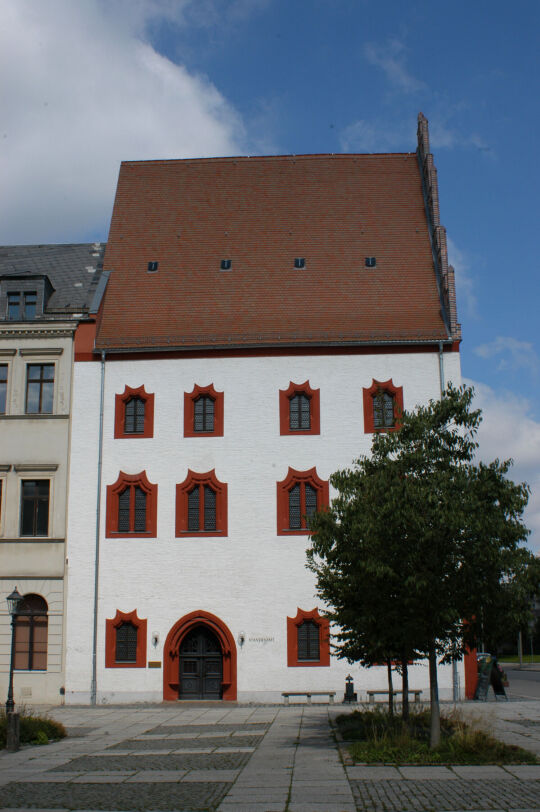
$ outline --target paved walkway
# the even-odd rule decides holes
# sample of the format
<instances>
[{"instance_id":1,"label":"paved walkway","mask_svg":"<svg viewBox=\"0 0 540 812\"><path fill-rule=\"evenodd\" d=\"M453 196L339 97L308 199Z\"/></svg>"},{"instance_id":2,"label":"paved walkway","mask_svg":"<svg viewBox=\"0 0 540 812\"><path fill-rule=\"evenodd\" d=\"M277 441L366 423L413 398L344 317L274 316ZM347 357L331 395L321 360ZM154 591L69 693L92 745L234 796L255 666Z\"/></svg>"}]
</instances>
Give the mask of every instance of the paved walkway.
<instances>
[{"instance_id":1,"label":"paved walkway","mask_svg":"<svg viewBox=\"0 0 540 812\"><path fill-rule=\"evenodd\" d=\"M17 753L0 753L0 810L144 810L242 812L356 812L362 810L397 812L439 810L515 810L540 810L540 766L494 767L410 767L348 766L344 764L329 723L343 709L338 706L250 706L195 704L92 708L66 707L52 709L51 715L65 724L71 736L61 742L43 747L27 747ZM505 741L527 747L540 755L540 702L468 703L462 707L465 714L476 717Z\"/></svg>"}]
</instances>

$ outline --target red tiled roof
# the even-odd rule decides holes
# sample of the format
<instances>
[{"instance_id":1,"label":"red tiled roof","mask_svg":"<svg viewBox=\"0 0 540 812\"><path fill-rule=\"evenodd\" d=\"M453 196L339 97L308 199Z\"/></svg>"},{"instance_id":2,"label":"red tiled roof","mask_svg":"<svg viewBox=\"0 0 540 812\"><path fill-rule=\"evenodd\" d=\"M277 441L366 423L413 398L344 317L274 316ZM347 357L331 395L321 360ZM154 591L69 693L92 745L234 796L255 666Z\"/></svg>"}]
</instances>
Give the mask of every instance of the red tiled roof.
<instances>
[{"instance_id":1,"label":"red tiled roof","mask_svg":"<svg viewBox=\"0 0 540 812\"><path fill-rule=\"evenodd\" d=\"M112 269L95 346L105 349L273 345L401 341L431 341L449 338L442 316L416 153L399 154L327 155L123 162L121 169L103 268ZM294 257L305 257L305 269L294 269ZM220 271L221 259L232 259L231 271ZM158 273L147 273L148 261L159 261ZM376 269L365 268L365 257L376 257Z\"/></svg>"}]
</instances>

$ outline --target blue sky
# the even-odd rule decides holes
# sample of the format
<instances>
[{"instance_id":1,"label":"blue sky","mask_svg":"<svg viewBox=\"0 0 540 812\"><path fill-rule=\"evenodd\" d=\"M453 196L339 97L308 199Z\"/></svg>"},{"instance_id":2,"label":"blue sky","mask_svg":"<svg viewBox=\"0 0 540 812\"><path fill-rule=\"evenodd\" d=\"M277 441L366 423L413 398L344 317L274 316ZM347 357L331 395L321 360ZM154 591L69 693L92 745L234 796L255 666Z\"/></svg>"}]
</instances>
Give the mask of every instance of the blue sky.
<instances>
[{"instance_id":1,"label":"blue sky","mask_svg":"<svg viewBox=\"0 0 540 812\"><path fill-rule=\"evenodd\" d=\"M439 179L442 224L447 227L450 259L457 271L458 315L463 325L462 364L464 378L474 382L486 418L480 436L482 457L515 458L514 478L529 481L533 492L526 519L534 532L530 544L540 552L540 375L538 315L540 264L537 246L540 176L537 147L540 124L540 4L533 0L461 2L379 2L368 0L3 0L0 10L0 65L4 77L1 168L4 192L0 214L1 244L105 240L120 160L236 154L413 151L416 147L416 117L420 109L427 116Z\"/></svg>"}]
</instances>

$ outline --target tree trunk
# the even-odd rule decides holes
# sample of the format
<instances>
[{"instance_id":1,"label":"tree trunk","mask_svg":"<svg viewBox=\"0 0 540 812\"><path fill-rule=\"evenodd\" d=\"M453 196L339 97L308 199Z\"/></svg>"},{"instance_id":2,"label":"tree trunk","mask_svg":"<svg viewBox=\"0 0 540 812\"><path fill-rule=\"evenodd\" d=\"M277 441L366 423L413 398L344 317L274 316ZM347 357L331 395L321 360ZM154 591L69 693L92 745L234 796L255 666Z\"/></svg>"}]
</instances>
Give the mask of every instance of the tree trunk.
<instances>
[{"instance_id":1,"label":"tree trunk","mask_svg":"<svg viewBox=\"0 0 540 812\"><path fill-rule=\"evenodd\" d=\"M402 660L401 664L402 668L402 719L407 722L409 720L409 716L408 677L408 658L405 651L402 655Z\"/></svg>"},{"instance_id":2,"label":"tree trunk","mask_svg":"<svg viewBox=\"0 0 540 812\"><path fill-rule=\"evenodd\" d=\"M430 688L431 721L430 730L430 749L436 748L440 743L440 712L438 691L437 670L437 658L434 640L431 640L429 648L429 666Z\"/></svg>"},{"instance_id":3,"label":"tree trunk","mask_svg":"<svg viewBox=\"0 0 540 812\"><path fill-rule=\"evenodd\" d=\"M392 718L394 714L394 696L393 692L392 671L392 663L390 658L387 658L387 673L388 679L389 701L389 714Z\"/></svg>"}]
</instances>

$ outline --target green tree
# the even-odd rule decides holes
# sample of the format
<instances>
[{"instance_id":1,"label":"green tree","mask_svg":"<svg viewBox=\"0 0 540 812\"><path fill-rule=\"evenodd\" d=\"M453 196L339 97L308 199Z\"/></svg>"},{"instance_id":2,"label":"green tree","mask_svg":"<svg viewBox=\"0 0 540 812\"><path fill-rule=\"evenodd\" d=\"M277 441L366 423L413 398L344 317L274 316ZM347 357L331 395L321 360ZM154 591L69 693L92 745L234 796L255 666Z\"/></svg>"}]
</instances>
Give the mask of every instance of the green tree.
<instances>
[{"instance_id":1,"label":"green tree","mask_svg":"<svg viewBox=\"0 0 540 812\"><path fill-rule=\"evenodd\" d=\"M406 689L407 661L415 655L427 656L429 662L431 714L431 745L436 747L440 739L437 662L450 662L478 640L483 624L491 622L502 606L503 594L512 595L512 611L517 619L524 609L518 597L534 556L519 546L529 534L521 519L528 500L528 487L506 478L511 462L475 463L476 435L481 418L480 410L472 410L473 389L449 386L443 398L399 416L399 431L374 434L371 456L356 460L352 469L336 472L329 481L339 491L328 511L319 512L313 519L308 565L317 575L318 593L329 606L328 616L339 626L335 647L337 655L368 666L394 657L400 660Z\"/></svg>"}]
</instances>

